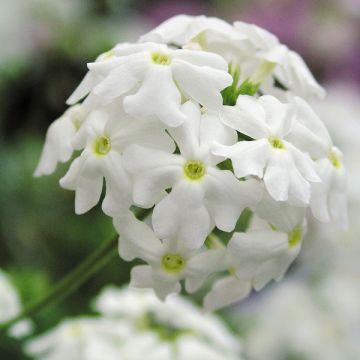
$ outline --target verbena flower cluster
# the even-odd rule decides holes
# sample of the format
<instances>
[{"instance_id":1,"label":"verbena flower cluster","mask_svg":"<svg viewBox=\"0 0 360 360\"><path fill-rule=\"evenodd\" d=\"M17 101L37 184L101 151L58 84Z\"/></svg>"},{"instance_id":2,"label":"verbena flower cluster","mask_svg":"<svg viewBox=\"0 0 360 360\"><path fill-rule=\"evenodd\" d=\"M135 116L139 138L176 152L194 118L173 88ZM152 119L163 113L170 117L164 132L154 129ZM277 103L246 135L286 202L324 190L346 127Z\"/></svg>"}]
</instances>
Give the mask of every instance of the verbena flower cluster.
<instances>
[{"instance_id":1,"label":"verbena flower cluster","mask_svg":"<svg viewBox=\"0 0 360 360\"><path fill-rule=\"evenodd\" d=\"M206 309L215 309L248 296L252 289L259 290L270 281L280 279L298 254L306 228L305 214L311 212L316 219L324 222L335 221L346 228L345 172L340 150L335 147L325 126L307 102L311 98L324 96L324 90L316 81L300 56L279 42L274 35L254 25L238 22L231 25L219 19L181 15L170 19L140 38L137 43L120 43L88 65L89 72L68 100L69 109L49 127L43 151L35 175L52 174L58 162L67 162L76 154L67 173L59 182L62 187L75 191L75 210L77 214L84 214L98 203L105 187L102 210L113 219L120 236L120 256L126 260L141 259L145 264L132 267L131 285L141 288L153 288L160 298L180 291L182 282L189 293L201 288L210 275L217 280L204 299ZM128 210L134 206L151 210L151 221L146 223L139 220ZM254 214L255 224L246 230L243 220Z\"/></svg>"},{"instance_id":2,"label":"verbena flower cluster","mask_svg":"<svg viewBox=\"0 0 360 360\"><path fill-rule=\"evenodd\" d=\"M111 287L104 290L100 295L95 304L95 309L101 316L87 316L65 320L54 329L43 335L29 341L26 345L25 350L27 354L39 360L56 360L60 359L79 360L116 360L120 359L135 360L147 359L152 360L197 360L201 359L216 360L241 360L241 348L239 340L224 325L220 319L211 314L203 315L200 310L191 303L182 298L171 296L166 304L161 303L151 291L122 289Z\"/></svg>"}]
</instances>

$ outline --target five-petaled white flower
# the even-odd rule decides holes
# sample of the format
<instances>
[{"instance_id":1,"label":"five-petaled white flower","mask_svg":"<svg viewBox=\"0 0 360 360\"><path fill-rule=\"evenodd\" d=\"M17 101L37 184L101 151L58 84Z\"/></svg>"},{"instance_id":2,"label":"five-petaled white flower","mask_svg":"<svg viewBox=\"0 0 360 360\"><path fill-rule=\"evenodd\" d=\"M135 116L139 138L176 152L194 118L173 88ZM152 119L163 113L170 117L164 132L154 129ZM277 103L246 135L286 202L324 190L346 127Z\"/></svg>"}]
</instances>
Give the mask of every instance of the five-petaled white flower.
<instances>
[{"instance_id":1,"label":"five-petaled white flower","mask_svg":"<svg viewBox=\"0 0 360 360\"><path fill-rule=\"evenodd\" d=\"M89 210L98 203L103 187L103 180L105 177L106 187L106 194L103 205L104 211L111 216L128 209L131 204L131 181L123 166L122 153L129 144L139 143L170 151L174 151L174 143L158 120L137 119L120 112L114 112L110 109L93 110L85 121L84 126L74 140L74 147L80 149L85 146L80 156L73 161L68 172L60 181L62 187L76 191L75 200L75 210L77 214L81 214Z\"/></svg>"},{"instance_id":2,"label":"five-petaled white flower","mask_svg":"<svg viewBox=\"0 0 360 360\"><path fill-rule=\"evenodd\" d=\"M262 289L267 283L273 279L279 281L284 275L290 265L297 256L300 250L305 228L304 224L297 224L292 229L287 232L278 230L272 225L267 225L262 221L260 228L251 230L246 233L234 233L227 247L228 253L227 263L230 274L217 282L209 293L205 296L204 305L207 309L211 310L216 309L240 300L247 296L253 288L258 291Z\"/></svg>"},{"instance_id":3,"label":"five-petaled white flower","mask_svg":"<svg viewBox=\"0 0 360 360\"><path fill-rule=\"evenodd\" d=\"M227 63L221 56L212 53L192 51L183 49L173 49L163 44L150 43L134 44L134 52L123 56L121 47L112 50L116 56L108 61L98 61L88 65L89 69L99 81L92 89L86 102L90 107L101 103L106 104L123 97L124 108L129 114L137 116L151 116L155 115L163 122L169 126L178 126L184 121L185 115L180 111L182 97L193 99L209 109L218 110L222 104L221 90L231 84L232 78L227 71Z\"/></svg>"},{"instance_id":4,"label":"five-petaled white flower","mask_svg":"<svg viewBox=\"0 0 360 360\"><path fill-rule=\"evenodd\" d=\"M149 265L138 265L133 268L131 274L131 281L130 285L140 288L153 288L158 296L163 299L171 293L177 293L181 290L180 280L185 279L185 284L187 291L193 292L199 289L210 273L225 269L224 257L225 249L200 251L187 248L181 238L162 239L144 223L138 220L131 214L129 215L117 218L114 223L121 234L119 241L119 251L121 256L126 260L130 261L135 258L139 258L147 262Z\"/></svg>"},{"instance_id":5,"label":"five-petaled white flower","mask_svg":"<svg viewBox=\"0 0 360 360\"><path fill-rule=\"evenodd\" d=\"M308 204L310 200L310 182L317 182L321 181L315 170L315 164L308 154L303 152L292 143L293 139L297 140L297 135L293 128L294 118L291 107L280 102L272 96L263 96L258 99L248 96L239 96L236 107L226 106L222 113L222 119L225 124L254 139L253 141L241 141L231 146L215 145L213 149L214 154L231 158L236 176L241 177L253 175L263 179L266 189L276 201L285 201L289 200L301 204Z\"/></svg>"},{"instance_id":6,"label":"five-petaled white flower","mask_svg":"<svg viewBox=\"0 0 360 360\"><path fill-rule=\"evenodd\" d=\"M187 116L182 126L168 131L177 143L180 154L170 154L164 151L152 150L136 145L131 146L124 152L124 165L133 177L134 188L134 202L143 207L152 207L161 196L165 196L155 207L153 215L154 228L164 238L175 236L179 236L186 242L189 247L198 248L202 245L206 237L215 225L220 229L226 231L233 230L237 220L244 208L259 201L261 196L261 190L255 180L240 181L236 179L232 172L228 170L221 170L215 166L224 160L224 158L212 155L210 149L215 140L230 145L236 141L236 133L222 124L216 113L206 112L202 114L199 105L189 101L182 106L182 112ZM170 194L166 195L165 189L172 189Z\"/></svg>"}]
</instances>

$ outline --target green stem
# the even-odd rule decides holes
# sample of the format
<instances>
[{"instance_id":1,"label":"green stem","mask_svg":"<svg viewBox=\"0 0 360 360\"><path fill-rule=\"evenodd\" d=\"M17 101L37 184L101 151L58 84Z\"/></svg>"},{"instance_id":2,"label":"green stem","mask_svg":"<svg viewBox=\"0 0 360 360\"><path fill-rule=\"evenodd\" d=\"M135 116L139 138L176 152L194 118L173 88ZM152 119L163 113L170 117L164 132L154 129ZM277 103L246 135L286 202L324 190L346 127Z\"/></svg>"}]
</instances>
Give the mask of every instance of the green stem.
<instances>
[{"instance_id":1,"label":"green stem","mask_svg":"<svg viewBox=\"0 0 360 360\"><path fill-rule=\"evenodd\" d=\"M118 235L112 237L110 241L105 242L84 260L74 269L58 282L46 295L30 304L18 315L14 318L0 325L0 332L5 331L17 322L25 318L30 317L37 313L50 304L60 301L69 295L78 288L95 273L105 266L112 259L118 254ZM141 209L137 214L138 219L144 219L149 214L150 210L148 209Z\"/></svg>"}]
</instances>

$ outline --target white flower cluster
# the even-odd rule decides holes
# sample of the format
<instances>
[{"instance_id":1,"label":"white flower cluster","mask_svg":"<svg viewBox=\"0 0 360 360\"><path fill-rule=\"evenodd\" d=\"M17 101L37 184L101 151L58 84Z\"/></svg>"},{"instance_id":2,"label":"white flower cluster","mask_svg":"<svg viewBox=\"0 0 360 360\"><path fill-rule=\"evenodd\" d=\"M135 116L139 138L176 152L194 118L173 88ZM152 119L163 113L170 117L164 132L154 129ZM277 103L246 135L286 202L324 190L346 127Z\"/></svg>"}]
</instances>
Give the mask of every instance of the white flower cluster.
<instances>
[{"instance_id":1,"label":"white flower cluster","mask_svg":"<svg viewBox=\"0 0 360 360\"><path fill-rule=\"evenodd\" d=\"M231 25L219 19L181 15L170 19L139 39L137 43L120 43L88 65L89 72L68 100L70 108L50 126L36 175L51 174L59 162L69 161L74 151L82 151L60 182L62 187L75 191L75 210L77 214L85 213L99 202L105 180L106 190L102 206L104 212L114 218L114 224L120 234L120 254L125 260L142 259L146 264L133 267L131 285L142 288L153 288L161 299L179 290L182 279L188 292L197 291L211 274L222 275L204 299L206 308L215 309L247 296L252 288L259 290L272 279L280 279L299 252L305 229L305 213L308 207L319 221L336 221L346 228L345 175L341 153L334 145L324 125L304 99L325 95L300 56L279 42L275 36L256 26L239 22ZM263 226L245 231L241 227L241 216L250 210L263 220ZM152 209L151 226L136 219L129 210L131 206ZM230 233L228 242L220 235Z\"/></svg>"},{"instance_id":2,"label":"white flower cluster","mask_svg":"<svg viewBox=\"0 0 360 360\"><path fill-rule=\"evenodd\" d=\"M147 359L152 360L197 360L201 359L216 360L241 360L241 349L239 340L226 328L219 318L209 314L205 316L194 305L182 298L175 296L169 297L165 304L159 301L152 291L121 289L111 287L104 290L96 301L95 308L101 315L96 317L84 317L66 320L48 333L28 342L25 348L27 354L38 360L53 360L58 359L81 360L116 360L120 359L137 360Z\"/></svg>"}]
</instances>

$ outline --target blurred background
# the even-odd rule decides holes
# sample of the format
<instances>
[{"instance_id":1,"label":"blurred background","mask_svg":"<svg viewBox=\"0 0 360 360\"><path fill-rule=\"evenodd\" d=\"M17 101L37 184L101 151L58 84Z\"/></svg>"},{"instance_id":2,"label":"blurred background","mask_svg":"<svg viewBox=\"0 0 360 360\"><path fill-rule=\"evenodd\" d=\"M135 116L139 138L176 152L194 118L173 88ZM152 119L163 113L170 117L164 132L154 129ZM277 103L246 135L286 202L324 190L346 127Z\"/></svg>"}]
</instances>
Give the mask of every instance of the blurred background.
<instances>
[{"instance_id":1,"label":"blurred background","mask_svg":"<svg viewBox=\"0 0 360 360\"><path fill-rule=\"evenodd\" d=\"M358 217L360 213L360 159L360 0L261 0L237 1L215 0L210 1L76 0L0 0L0 268L7 272L19 290L24 303L46 292L50 285L73 268L102 241L111 235L112 221L96 209L77 217L73 210L74 193L59 188L58 181L68 166L60 166L56 174L38 179L32 177L49 124L64 112L66 100L86 72L86 64L118 42L136 40L138 36L170 17L180 13L216 16L229 21L240 20L257 24L276 34L282 42L301 54L317 78L328 89L328 100L313 104L330 129L335 142L344 152L349 173L350 229L344 234L329 225L311 225L302 256L293 266L285 282L269 286L258 296L253 296L245 302L220 313L243 339L250 360L296 360L321 359L348 360L360 359L359 341L360 333L360 254ZM117 258L63 302L54 305L35 316L36 334L46 330L64 317L87 313L90 301L105 284L123 284L129 279L129 266ZM0 359L26 359L17 341L0 339Z\"/></svg>"}]
</instances>

